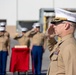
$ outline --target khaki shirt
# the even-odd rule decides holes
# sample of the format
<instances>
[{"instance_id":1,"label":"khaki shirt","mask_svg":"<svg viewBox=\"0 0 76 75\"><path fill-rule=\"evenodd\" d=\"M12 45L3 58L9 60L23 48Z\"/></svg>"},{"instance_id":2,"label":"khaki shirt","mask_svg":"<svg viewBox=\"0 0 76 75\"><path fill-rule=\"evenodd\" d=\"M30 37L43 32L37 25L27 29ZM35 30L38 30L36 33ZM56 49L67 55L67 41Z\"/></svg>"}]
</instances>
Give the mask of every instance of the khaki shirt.
<instances>
[{"instance_id":1,"label":"khaki shirt","mask_svg":"<svg viewBox=\"0 0 76 75\"><path fill-rule=\"evenodd\" d=\"M55 45L54 46L50 56L51 62L49 67L48 74L46 75L76 75L76 65L75 67L76 63L76 41L73 36L74 35L70 34L68 35L61 39L63 40L59 43L58 43Z\"/></svg>"},{"instance_id":2,"label":"khaki shirt","mask_svg":"<svg viewBox=\"0 0 76 75\"><path fill-rule=\"evenodd\" d=\"M35 32L30 30L27 35L31 37L31 47L30 48L31 50L33 45L39 46L43 46L44 50L46 47L46 37L44 33L39 32Z\"/></svg>"},{"instance_id":3,"label":"khaki shirt","mask_svg":"<svg viewBox=\"0 0 76 75\"><path fill-rule=\"evenodd\" d=\"M20 36L20 35L15 36L14 39L18 41L20 45L27 45L25 46L29 47L29 41L30 43L29 38L30 37L26 36L26 32L25 34Z\"/></svg>"},{"instance_id":4,"label":"khaki shirt","mask_svg":"<svg viewBox=\"0 0 76 75\"><path fill-rule=\"evenodd\" d=\"M6 31L5 30L4 35L0 36L0 52L1 50L5 51L9 51L10 49L10 36L8 32Z\"/></svg>"},{"instance_id":5,"label":"khaki shirt","mask_svg":"<svg viewBox=\"0 0 76 75\"><path fill-rule=\"evenodd\" d=\"M42 46L44 45L45 35L43 33L39 32L37 32L32 38L32 43L33 45Z\"/></svg>"}]
</instances>

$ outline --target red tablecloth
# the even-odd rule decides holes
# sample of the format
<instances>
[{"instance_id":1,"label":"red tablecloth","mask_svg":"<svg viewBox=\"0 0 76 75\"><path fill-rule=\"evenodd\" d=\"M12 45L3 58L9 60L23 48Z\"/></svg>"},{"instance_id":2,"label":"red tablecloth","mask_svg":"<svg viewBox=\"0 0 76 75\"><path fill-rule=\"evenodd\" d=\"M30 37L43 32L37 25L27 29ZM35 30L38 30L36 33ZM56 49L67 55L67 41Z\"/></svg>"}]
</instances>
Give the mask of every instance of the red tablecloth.
<instances>
[{"instance_id":1,"label":"red tablecloth","mask_svg":"<svg viewBox=\"0 0 76 75\"><path fill-rule=\"evenodd\" d=\"M29 70L29 48L12 48L12 53L10 65L10 72L15 72L16 71L21 72L25 72Z\"/></svg>"}]
</instances>

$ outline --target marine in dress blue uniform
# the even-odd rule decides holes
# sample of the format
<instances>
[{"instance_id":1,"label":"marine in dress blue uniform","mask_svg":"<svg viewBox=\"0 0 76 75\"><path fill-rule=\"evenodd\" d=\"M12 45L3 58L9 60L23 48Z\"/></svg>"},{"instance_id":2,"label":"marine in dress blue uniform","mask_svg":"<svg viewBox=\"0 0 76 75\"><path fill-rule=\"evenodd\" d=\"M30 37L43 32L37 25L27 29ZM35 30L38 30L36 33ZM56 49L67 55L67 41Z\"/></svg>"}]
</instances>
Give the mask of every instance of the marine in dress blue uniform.
<instances>
[{"instance_id":1,"label":"marine in dress blue uniform","mask_svg":"<svg viewBox=\"0 0 76 75\"><path fill-rule=\"evenodd\" d=\"M8 32L5 31L5 27L0 27L0 75L5 75L6 73L6 67L7 57L9 53L10 47L10 40Z\"/></svg>"},{"instance_id":2,"label":"marine in dress blue uniform","mask_svg":"<svg viewBox=\"0 0 76 75\"><path fill-rule=\"evenodd\" d=\"M44 33L41 33L40 30L40 24L38 23L34 23L33 28L34 29L30 31L30 35L32 35L31 42L31 49L32 59L32 63L33 71L34 75L41 75L42 59L43 53L44 52L45 42L45 38L46 38Z\"/></svg>"}]
</instances>

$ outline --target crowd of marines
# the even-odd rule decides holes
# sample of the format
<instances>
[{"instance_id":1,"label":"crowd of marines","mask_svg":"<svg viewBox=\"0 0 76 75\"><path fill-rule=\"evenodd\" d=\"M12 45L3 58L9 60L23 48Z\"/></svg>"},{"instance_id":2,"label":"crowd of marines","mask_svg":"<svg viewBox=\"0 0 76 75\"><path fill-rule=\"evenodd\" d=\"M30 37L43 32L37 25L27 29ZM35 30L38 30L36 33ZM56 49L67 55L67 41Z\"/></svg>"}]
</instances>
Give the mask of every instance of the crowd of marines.
<instances>
[{"instance_id":1,"label":"crowd of marines","mask_svg":"<svg viewBox=\"0 0 76 75\"><path fill-rule=\"evenodd\" d=\"M50 63L47 73L47 75L76 75L76 65L75 67L76 61L76 39L74 38L74 34L76 27L76 14L66 10L58 8L56 8L55 11L55 18L52 19L50 24L47 30L47 34L41 32L40 29L40 23L38 22L33 24L32 28L31 30L27 30L29 29L25 27L20 29L22 33L20 33L16 34L14 38L13 39L17 40L19 42L19 46L25 46L30 49L32 59L32 63L33 75L41 75L42 59L44 51L45 53L46 47L47 45L49 52L50 50ZM7 56L8 56L10 52L9 53L10 49L10 35L6 30L6 23L4 22L0 22L0 75L4 75L6 74L6 70ZM61 39L60 41L59 41L55 39L55 36L62 38Z\"/></svg>"}]
</instances>

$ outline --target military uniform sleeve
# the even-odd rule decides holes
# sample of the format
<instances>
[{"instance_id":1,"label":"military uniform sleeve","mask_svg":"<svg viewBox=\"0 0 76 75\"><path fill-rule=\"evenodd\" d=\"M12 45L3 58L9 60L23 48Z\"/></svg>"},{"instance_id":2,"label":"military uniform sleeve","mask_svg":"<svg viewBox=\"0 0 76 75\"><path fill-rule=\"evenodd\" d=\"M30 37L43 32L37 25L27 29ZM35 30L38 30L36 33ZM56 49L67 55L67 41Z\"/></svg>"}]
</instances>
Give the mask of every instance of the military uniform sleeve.
<instances>
[{"instance_id":1,"label":"military uniform sleeve","mask_svg":"<svg viewBox=\"0 0 76 75\"><path fill-rule=\"evenodd\" d=\"M63 71L62 73L64 67L65 67L65 75L76 75L76 49L75 45L68 45L68 47L67 45L65 49L64 47L64 51L62 53L63 64L61 63L58 64L58 69L60 69L58 74L56 75L62 75ZM59 62L60 62L60 61L59 60ZM63 65L64 65L65 66L63 66Z\"/></svg>"},{"instance_id":2,"label":"military uniform sleeve","mask_svg":"<svg viewBox=\"0 0 76 75\"><path fill-rule=\"evenodd\" d=\"M43 45L44 51L47 47L47 37L44 33L44 43Z\"/></svg>"},{"instance_id":3,"label":"military uniform sleeve","mask_svg":"<svg viewBox=\"0 0 76 75\"><path fill-rule=\"evenodd\" d=\"M27 46L29 49L30 45L30 38L29 37L25 37L25 38L27 41Z\"/></svg>"},{"instance_id":4,"label":"military uniform sleeve","mask_svg":"<svg viewBox=\"0 0 76 75\"><path fill-rule=\"evenodd\" d=\"M4 35L4 37L8 39L7 41L7 45L6 43L7 46L7 50L9 54L10 46L10 35L7 31Z\"/></svg>"},{"instance_id":5,"label":"military uniform sleeve","mask_svg":"<svg viewBox=\"0 0 76 75\"><path fill-rule=\"evenodd\" d=\"M9 53L10 47L10 34L8 34L8 46L7 47Z\"/></svg>"},{"instance_id":6,"label":"military uniform sleeve","mask_svg":"<svg viewBox=\"0 0 76 75\"><path fill-rule=\"evenodd\" d=\"M31 51L32 49L32 45L33 47L32 42L32 38L30 38L30 47L29 47Z\"/></svg>"},{"instance_id":7,"label":"military uniform sleeve","mask_svg":"<svg viewBox=\"0 0 76 75\"><path fill-rule=\"evenodd\" d=\"M53 38L47 38L47 46L49 51L51 51L56 43L57 43L55 39Z\"/></svg>"},{"instance_id":8,"label":"military uniform sleeve","mask_svg":"<svg viewBox=\"0 0 76 75\"><path fill-rule=\"evenodd\" d=\"M13 39L17 39L17 35L16 37L15 35Z\"/></svg>"},{"instance_id":9,"label":"military uniform sleeve","mask_svg":"<svg viewBox=\"0 0 76 75\"><path fill-rule=\"evenodd\" d=\"M7 31L6 33L5 31L4 36L10 37L10 35Z\"/></svg>"},{"instance_id":10,"label":"military uniform sleeve","mask_svg":"<svg viewBox=\"0 0 76 75\"><path fill-rule=\"evenodd\" d=\"M37 32L35 32L31 30L27 32L26 32L25 36L30 37L31 37Z\"/></svg>"},{"instance_id":11,"label":"military uniform sleeve","mask_svg":"<svg viewBox=\"0 0 76 75\"><path fill-rule=\"evenodd\" d=\"M18 38L19 34L18 33L12 38L16 40Z\"/></svg>"}]
</instances>

